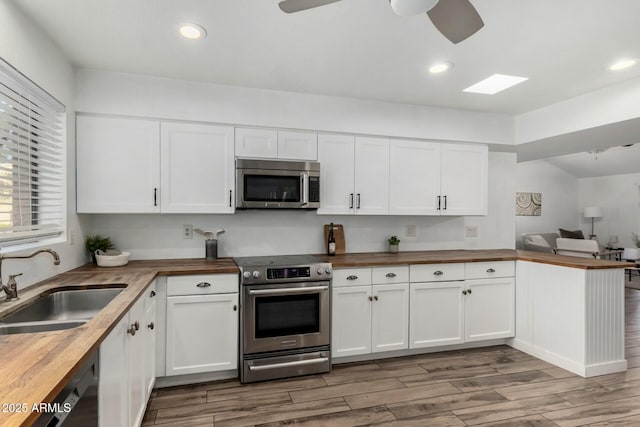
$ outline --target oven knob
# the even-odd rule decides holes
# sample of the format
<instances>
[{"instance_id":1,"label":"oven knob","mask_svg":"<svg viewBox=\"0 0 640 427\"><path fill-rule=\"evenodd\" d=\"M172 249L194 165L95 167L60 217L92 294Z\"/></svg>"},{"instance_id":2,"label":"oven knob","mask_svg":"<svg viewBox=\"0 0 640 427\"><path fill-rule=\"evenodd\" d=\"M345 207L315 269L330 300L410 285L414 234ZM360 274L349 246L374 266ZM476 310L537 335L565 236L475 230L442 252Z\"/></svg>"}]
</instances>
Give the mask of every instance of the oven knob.
<instances>
[{"instance_id":1,"label":"oven knob","mask_svg":"<svg viewBox=\"0 0 640 427\"><path fill-rule=\"evenodd\" d=\"M245 271L244 273L243 271L243 276L245 279L249 279L251 276L251 272L247 271Z\"/></svg>"},{"instance_id":2,"label":"oven knob","mask_svg":"<svg viewBox=\"0 0 640 427\"><path fill-rule=\"evenodd\" d=\"M332 273L332 269L330 268L326 268L325 271L326 274L330 274Z\"/></svg>"},{"instance_id":3,"label":"oven knob","mask_svg":"<svg viewBox=\"0 0 640 427\"><path fill-rule=\"evenodd\" d=\"M322 268L318 268L317 270L317 274L319 275L323 274L323 272Z\"/></svg>"},{"instance_id":4,"label":"oven knob","mask_svg":"<svg viewBox=\"0 0 640 427\"><path fill-rule=\"evenodd\" d=\"M253 271L252 276L253 274L253 277L257 279L258 278L260 277L260 272L256 270L257 271Z\"/></svg>"}]
</instances>

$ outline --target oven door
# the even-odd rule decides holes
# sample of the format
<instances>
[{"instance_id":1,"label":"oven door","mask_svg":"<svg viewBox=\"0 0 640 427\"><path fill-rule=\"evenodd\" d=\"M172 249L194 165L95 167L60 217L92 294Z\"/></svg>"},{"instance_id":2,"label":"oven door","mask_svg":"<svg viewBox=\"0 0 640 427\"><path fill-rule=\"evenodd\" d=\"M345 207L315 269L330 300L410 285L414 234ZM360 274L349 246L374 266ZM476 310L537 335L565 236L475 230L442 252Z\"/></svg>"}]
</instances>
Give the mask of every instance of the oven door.
<instances>
[{"instance_id":1,"label":"oven door","mask_svg":"<svg viewBox=\"0 0 640 427\"><path fill-rule=\"evenodd\" d=\"M330 341L330 289L328 281L319 282L292 283L268 285L244 286L242 292L243 354L248 354L328 345Z\"/></svg>"},{"instance_id":2,"label":"oven door","mask_svg":"<svg viewBox=\"0 0 640 427\"><path fill-rule=\"evenodd\" d=\"M318 209L320 199L316 196L319 179L319 172L287 170L236 169L236 208L274 208L297 209ZM314 191L309 191L311 186Z\"/></svg>"}]
</instances>

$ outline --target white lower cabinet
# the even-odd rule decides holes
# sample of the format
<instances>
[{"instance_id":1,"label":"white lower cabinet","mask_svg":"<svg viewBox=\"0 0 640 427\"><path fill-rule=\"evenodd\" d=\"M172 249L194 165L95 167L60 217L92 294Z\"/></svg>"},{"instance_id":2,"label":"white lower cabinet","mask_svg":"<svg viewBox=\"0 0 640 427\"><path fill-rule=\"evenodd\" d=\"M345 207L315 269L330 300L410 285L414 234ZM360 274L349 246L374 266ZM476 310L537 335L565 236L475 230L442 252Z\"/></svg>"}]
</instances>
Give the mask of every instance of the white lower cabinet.
<instances>
[{"instance_id":1,"label":"white lower cabinet","mask_svg":"<svg viewBox=\"0 0 640 427\"><path fill-rule=\"evenodd\" d=\"M332 357L341 357L404 349L408 348L409 286L406 282L408 277L408 267L377 268L347 269L335 270L332 295ZM389 276L382 274L377 270L384 270ZM373 284L372 281L385 282ZM377 280L378 276L386 279Z\"/></svg>"},{"instance_id":2,"label":"white lower cabinet","mask_svg":"<svg viewBox=\"0 0 640 427\"><path fill-rule=\"evenodd\" d=\"M515 286L513 261L499 261L492 263L442 264L411 266L411 278L435 280L428 282L410 283L410 348L424 348L511 337L515 336ZM434 281L447 276L452 280Z\"/></svg>"},{"instance_id":3,"label":"white lower cabinet","mask_svg":"<svg viewBox=\"0 0 640 427\"><path fill-rule=\"evenodd\" d=\"M147 403L155 378L154 372L155 364L155 348L148 343L154 342L154 330L147 326L155 321L155 284L152 284L130 309L100 346L100 377L98 401L99 426L108 427L117 425L140 426L143 418Z\"/></svg>"},{"instance_id":4,"label":"white lower cabinet","mask_svg":"<svg viewBox=\"0 0 640 427\"><path fill-rule=\"evenodd\" d=\"M236 274L221 274L217 275L172 276L167 279L166 363L166 376L230 370L237 369L238 349L238 278Z\"/></svg>"}]
</instances>

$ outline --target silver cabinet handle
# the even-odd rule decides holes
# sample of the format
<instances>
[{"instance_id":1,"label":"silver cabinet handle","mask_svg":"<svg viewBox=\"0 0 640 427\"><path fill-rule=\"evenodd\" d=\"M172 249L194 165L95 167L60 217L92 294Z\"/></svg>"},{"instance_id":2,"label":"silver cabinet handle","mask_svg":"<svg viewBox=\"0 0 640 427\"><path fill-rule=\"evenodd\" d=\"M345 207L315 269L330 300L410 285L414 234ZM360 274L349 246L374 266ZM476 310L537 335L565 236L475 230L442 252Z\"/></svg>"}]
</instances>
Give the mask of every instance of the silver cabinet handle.
<instances>
[{"instance_id":1,"label":"silver cabinet handle","mask_svg":"<svg viewBox=\"0 0 640 427\"><path fill-rule=\"evenodd\" d=\"M211 286L211 284L207 282L200 282L202 283L198 283L196 286L200 288L206 288Z\"/></svg>"},{"instance_id":2,"label":"silver cabinet handle","mask_svg":"<svg viewBox=\"0 0 640 427\"><path fill-rule=\"evenodd\" d=\"M327 286L310 286L312 287L292 288L287 288L264 290L248 290L249 295L269 295L292 294L311 293L321 291L326 291L330 288Z\"/></svg>"},{"instance_id":3,"label":"silver cabinet handle","mask_svg":"<svg viewBox=\"0 0 640 427\"><path fill-rule=\"evenodd\" d=\"M490 268L485 271L488 273L495 273L496 270L492 268Z\"/></svg>"},{"instance_id":4,"label":"silver cabinet handle","mask_svg":"<svg viewBox=\"0 0 640 427\"><path fill-rule=\"evenodd\" d=\"M463 290L462 293L463 295L467 295L467 291L465 290Z\"/></svg>"},{"instance_id":5,"label":"silver cabinet handle","mask_svg":"<svg viewBox=\"0 0 640 427\"><path fill-rule=\"evenodd\" d=\"M436 276L440 276L444 274L442 271L438 270L439 271L435 271L433 274Z\"/></svg>"},{"instance_id":6,"label":"silver cabinet handle","mask_svg":"<svg viewBox=\"0 0 640 427\"><path fill-rule=\"evenodd\" d=\"M152 330L156 327L155 326L154 322L152 322L148 324L148 328Z\"/></svg>"},{"instance_id":7,"label":"silver cabinet handle","mask_svg":"<svg viewBox=\"0 0 640 427\"><path fill-rule=\"evenodd\" d=\"M467 291L468 294L471 294L472 292L471 288L470 290L469 288Z\"/></svg>"},{"instance_id":8,"label":"silver cabinet handle","mask_svg":"<svg viewBox=\"0 0 640 427\"><path fill-rule=\"evenodd\" d=\"M150 293L150 297L154 297L156 296L156 292L152 290Z\"/></svg>"},{"instance_id":9,"label":"silver cabinet handle","mask_svg":"<svg viewBox=\"0 0 640 427\"><path fill-rule=\"evenodd\" d=\"M388 278L395 278L397 275L395 273L391 272L389 273L387 273L386 276Z\"/></svg>"},{"instance_id":10,"label":"silver cabinet handle","mask_svg":"<svg viewBox=\"0 0 640 427\"><path fill-rule=\"evenodd\" d=\"M135 336L136 332L136 329L134 325L133 324L127 329L127 333L133 336Z\"/></svg>"},{"instance_id":11,"label":"silver cabinet handle","mask_svg":"<svg viewBox=\"0 0 640 427\"><path fill-rule=\"evenodd\" d=\"M378 296L374 296L374 300L377 301L379 300Z\"/></svg>"},{"instance_id":12,"label":"silver cabinet handle","mask_svg":"<svg viewBox=\"0 0 640 427\"><path fill-rule=\"evenodd\" d=\"M133 325L132 325L135 329L137 332L140 328L140 324L139 321L135 321Z\"/></svg>"},{"instance_id":13,"label":"silver cabinet handle","mask_svg":"<svg viewBox=\"0 0 640 427\"><path fill-rule=\"evenodd\" d=\"M302 366L322 363L326 363L329 359L326 357L320 357L322 358L304 360L271 364L267 365L255 366L249 365L249 371L260 371L274 369L289 367Z\"/></svg>"},{"instance_id":14,"label":"silver cabinet handle","mask_svg":"<svg viewBox=\"0 0 640 427\"><path fill-rule=\"evenodd\" d=\"M373 297L372 296L368 296L368 300L371 301L373 301Z\"/></svg>"},{"instance_id":15,"label":"silver cabinet handle","mask_svg":"<svg viewBox=\"0 0 640 427\"><path fill-rule=\"evenodd\" d=\"M357 280L358 278L358 276L354 275L350 275L345 278L348 280Z\"/></svg>"}]
</instances>

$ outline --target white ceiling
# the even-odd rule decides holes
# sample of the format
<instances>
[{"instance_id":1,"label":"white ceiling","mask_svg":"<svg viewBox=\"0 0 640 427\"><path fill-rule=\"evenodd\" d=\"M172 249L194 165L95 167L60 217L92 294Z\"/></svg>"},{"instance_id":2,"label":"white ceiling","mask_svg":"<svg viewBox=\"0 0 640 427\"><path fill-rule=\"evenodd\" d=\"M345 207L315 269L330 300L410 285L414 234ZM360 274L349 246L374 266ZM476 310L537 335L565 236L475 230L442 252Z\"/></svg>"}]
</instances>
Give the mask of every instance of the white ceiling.
<instances>
[{"instance_id":1,"label":"white ceiling","mask_svg":"<svg viewBox=\"0 0 640 427\"><path fill-rule=\"evenodd\" d=\"M636 173L640 173L640 144L635 144L629 147L620 146L609 148L601 152L597 150L586 152L567 155L553 158L547 161L572 175L579 178L605 176Z\"/></svg>"},{"instance_id":2,"label":"white ceiling","mask_svg":"<svg viewBox=\"0 0 640 427\"><path fill-rule=\"evenodd\" d=\"M242 86L331 95L512 114L525 112L640 75L640 66L618 73L607 71L607 65L621 56L640 57L640 0L471 0L485 21L485 27L468 39L455 46L438 33L425 15L404 18L394 15L387 0L348 0L288 16L279 10L276 0L13 0L16 4L54 39L76 66ZM525 83L493 96L463 93L462 89L495 73L530 77ZM186 21L199 23L207 29L209 37L197 43L177 37L177 24ZM447 60L456 64L450 72L440 75L428 75L426 68L437 60Z\"/></svg>"}]
</instances>

